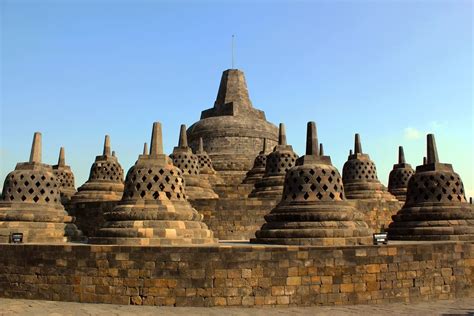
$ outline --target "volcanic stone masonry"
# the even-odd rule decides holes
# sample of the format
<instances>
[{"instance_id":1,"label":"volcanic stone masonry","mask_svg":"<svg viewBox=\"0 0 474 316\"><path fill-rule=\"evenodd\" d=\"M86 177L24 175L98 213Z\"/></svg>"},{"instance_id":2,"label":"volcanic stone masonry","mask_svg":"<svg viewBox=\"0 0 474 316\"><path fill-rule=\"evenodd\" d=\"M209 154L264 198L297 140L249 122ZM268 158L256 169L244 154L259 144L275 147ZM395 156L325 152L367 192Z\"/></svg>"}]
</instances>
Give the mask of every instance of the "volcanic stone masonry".
<instances>
[{"instance_id":1,"label":"volcanic stone masonry","mask_svg":"<svg viewBox=\"0 0 474 316\"><path fill-rule=\"evenodd\" d=\"M189 127L187 132L190 146L195 152L198 148L199 139L203 137L204 149L212 159L214 168L223 178L226 183L233 184L241 183L247 171L251 169L255 157L261 149L263 144L263 139L267 139L268 146L272 147L276 145L277 139L277 127L266 121L264 112L254 108L250 100L243 71L236 69L229 69L223 72L216 100L213 108L202 111L200 120Z\"/></svg>"},{"instance_id":2,"label":"volcanic stone masonry","mask_svg":"<svg viewBox=\"0 0 474 316\"><path fill-rule=\"evenodd\" d=\"M58 182L61 199L61 203L66 206L72 196L76 193L74 182L74 175L70 167L71 166L66 165L65 160L65 152L64 147L61 147L59 155L58 164L52 166L53 171L57 178Z\"/></svg>"},{"instance_id":3,"label":"volcanic stone masonry","mask_svg":"<svg viewBox=\"0 0 474 316\"><path fill-rule=\"evenodd\" d=\"M140 155L135 165L131 167L127 174L124 193L122 199L112 211L105 213L106 224L98 231L98 236L90 239L90 243L129 245L176 245L209 244L217 242L212 233L202 221L203 216L192 207L187 200L183 178L183 172L174 166L170 158L163 153L162 133L161 124L156 121L153 126L150 150L149 155Z\"/></svg>"},{"instance_id":4,"label":"volcanic stone masonry","mask_svg":"<svg viewBox=\"0 0 474 316\"><path fill-rule=\"evenodd\" d=\"M250 193L249 197L268 198L279 200L282 194L286 172L294 165L298 156L293 150L292 146L287 144L285 127L283 123L280 123L279 130L279 143L267 157L265 169L265 174L261 180L256 182L254 190Z\"/></svg>"},{"instance_id":5,"label":"volcanic stone masonry","mask_svg":"<svg viewBox=\"0 0 474 316\"><path fill-rule=\"evenodd\" d=\"M208 154L204 149L203 140L201 136L199 139L199 146L196 152L196 156L198 157L198 161L200 172L200 176L206 179L214 186L218 184L224 184L223 179L218 175L216 171L213 167L212 161Z\"/></svg>"},{"instance_id":6,"label":"volcanic stone masonry","mask_svg":"<svg viewBox=\"0 0 474 316\"><path fill-rule=\"evenodd\" d=\"M318 142L315 122L309 122L307 129L306 155L297 159L296 166L289 169L285 178L283 196L280 203L265 217L266 222L256 234L256 238L251 240L254 243L267 243L276 244L332 246L371 244L372 240L371 232L364 220L364 216L345 200L343 182L338 171L332 164L329 156L321 156L318 151Z\"/></svg>"},{"instance_id":7,"label":"volcanic stone masonry","mask_svg":"<svg viewBox=\"0 0 474 316\"><path fill-rule=\"evenodd\" d=\"M23 233L23 243L60 243L72 241L84 241L82 234L73 223L73 218L67 214L61 203L59 184L51 166L41 162L42 151L41 135L38 131L34 135L29 162L18 163L13 171L8 174L5 180L0 205L0 243L9 243L12 233Z\"/></svg>"},{"instance_id":8,"label":"volcanic stone masonry","mask_svg":"<svg viewBox=\"0 0 474 316\"><path fill-rule=\"evenodd\" d=\"M180 130L179 142L177 147L174 147L173 152L171 156L173 160L173 164L182 171L185 182L186 191L188 199L217 199L218 195L213 190L208 178L200 175L200 169L199 160L187 143L186 126L182 123Z\"/></svg>"},{"instance_id":9,"label":"volcanic stone masonry","mask_svg":"<svg viewBox=\"0 0 474 316\"><path fill-rule=\"evenodd\" d=\"M392 200L396 200L394 196L388 192L386 187L378 180L375 163L370 158L368 154L363 154L359 134L355 134L354 154L348 156L348 160L343 167L343 173L342 177L344 182L345 192L348 199L383 199L388 201Z\"/></svg>"},{"instance_id":10,"label":"volcanic stone masonry","mask_svg":"<svg viewBox=\"0 0 474 316\"><path fill-rule=\"evenodd\" d=\"M124 185L123 182L123 170L114 152L111 153L110 136L106 134L104 143L103 154L96 156L95 161L92 165L90 171L89 178L86 183L79 187L77 192L65 206L69 213L76 218L76 224L83 232L87 236L95 236L96 232L101 226L105 222L103 214L106 212L111 211L122 197Z\"/></svg>"},{"instance_id":11,"label":"volcanic stone masonry","mask_svg":"<svg viewBox=\"0 0 474 316\"><path fill-rule=\"evenodd\" d=\"M389 227L388 233L391 240L474 240L474 206L466 200L463 184L459 175L453 171L452 165L439 162L434 135L427 134L427 160L425 165L417 166L415 174L409 179L406 201L402 209L393 217L393 221Z\"/></svg>"},{"instance_id":12,"label":"volcanic stone masonry","mask_svg":"<svg viewBox=\"0 0 474 316\"><path fill-rule=\"evenodd\" d=\"M260 180L262 179L265 174L265 173L267 154L266 138L265 138L263 143L263 147L258 156L254 159L254 164L251 170L247 172L245 179L243 181L244 184L254 184Z\"/></svg>"},{"instance_id":13,"label":"volcanic stone masonry","mask_svg":"<svg viewBox=\"0 0 474 316\"><path fill-rule=\"evenodd\" d=\"M403 147L399 146L398 164L394 164L392 170L389 175L388 190L393 195L403 204L406 200L407 188L409 180L415 172L410 164L406 163L404 153Z\"/></svg>"}]
</instances>

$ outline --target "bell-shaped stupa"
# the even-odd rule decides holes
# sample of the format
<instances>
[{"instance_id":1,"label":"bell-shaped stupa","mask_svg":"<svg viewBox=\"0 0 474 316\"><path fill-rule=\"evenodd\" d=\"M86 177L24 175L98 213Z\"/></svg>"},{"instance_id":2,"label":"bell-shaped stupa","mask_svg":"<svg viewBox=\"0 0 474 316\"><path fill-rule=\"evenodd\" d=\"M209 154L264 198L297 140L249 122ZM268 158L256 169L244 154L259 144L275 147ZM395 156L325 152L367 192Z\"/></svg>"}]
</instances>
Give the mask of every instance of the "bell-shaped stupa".
<instances>
[{"instance_id":1,"label":"bell-shaped stupa","mask_svg":"<svg viewBox=\"0 0 474 316\"><path fill-rule=\"evenodd\" d=\"M401 202L405 202L406 198L407 188L410 177L416 172L413 169L410 164L406 163L404 153L403 147L399 146L398 160L398 164L394 164L392 170L389 175L388 190L393 195Z\"/></svg>"},{"instance_id":2,"label":"bell-shaped stupa","mask_svg":"<svg viewBox=\"0 0 474 316\"><path fill-rule=\"evenodd\" d=\"M251 241L257 243L300 245L336 246L370 244L372 240L371 232L360 213L345 199L343 182L338 170L333 166L329 156L321 156L318 150L318 142L315 122L309 122L307 130L306 155L297 159L296 166L289 169L286 175L283 196L281 201L265 218L266 222L256 234L256 238Z\"/></svg>"},{"instance_id":3,"label":"bell-shaped stupa","mask_svg":"<svg viewBox=\"0 0 474 316\"><path fill-rule=\"evenodd\" d=\"M434 135L430 134L427 137L427 163L417 167L415 174L409 179L406 201L403 207L396 215L392 216L393 221L388 228L389 240L474 240L474 206L467 201L462 181L459 175L453 171L452 165L439 162Z\"/></svg>"},{"instance_id":4,"label":"bell-shaped stupa","mask_svg":"<svg viewBox=\"0 0 474 316\"><path fill-rule=\"evenodd\" d=\"M64 205L69 202L71 198L76 192L74 180L74 175L70 167L71 166L66 165L65 160L65 151L63 146L60 149L59 157L57 165L52 166L53 171L57 178L58 182L61 199L61 203Z\"/></svg>"},{"instance_id":5,"label":"bell-shaped stupa","mask_svg":"<svg viewBox=\"0 0 474 316\"><path fill-rule=\"evenodd\" d=\"M388 192L387 188L378 180L375 163L370 158L368 154L363 154L359 134L355 134L355 140L354 153L348 156L348 160L343 167L343 174L342 176L345 189L345 193L348 199L374 199L395 200L394 196Z\"/></svg>"},{"instance_id":6,"label":"bell-shaped stupa","mask_svg":"<svg viewBox=\"0 0 474 316\"><path fill-rule=\"evenodd\" d=\"M171 156L173 160L173 164L182 171L185 182L187 198L192 199L217 199L218 195L213 190L208 178L200 176L200 169L198 157L194 154L192 150L188 145L186 131L186 126L182 123L180 130L179 142L177 147L174 147L173 152Z\"/></svg>"},{"instance_id":7,"label":"bell-shaped stupa","mask_svg":"<svg viewBox=\"0 0 474 316\"><path fill-rule=\"evenodd\" d=\"M209 155L204 149L203 141L202 136L199 140L199 146L196 152L197 157L201 176L208 179L212 186L218 184L223 184L223 180L217 173L213 166L212 161Z\"/></svg>"},{"instance_id":8,"label":"bell-shaped stupa","mask_svg":"<svg viewBox=\"0 0 474 316\"><path fill-rule=\"evenodd\" d=\"M256 197L280 199L283 191L283 187L287 170L294 166L298 155L293 150L292 146L287 144L285 127L283 123L280 123L279 130L279 143L267 157L266 162L265 173L262 179L256 182L254 190L250 193L249 197Z\"/></svg>"},{"instance_id":9,"label":"bell-shaped stupa","mask_svg":"<svg viewBox=\"0 0 474 316\"><path fill-rule=\"evenodd\" d=\"M110 139L109 135L106 135L104 143L103 154L95 157L95 161L91 167L88 181L78 188L78 192L71 198L71 203L86 202L120 201L124 190L123 177L123 170L116 156L111 153Z\"/></svg>"},{"instance_id":10,"label":"bell-shaped stupa","mask_svg":"<svg viewBox=\"0 0 474 316\"><path fill-rule=\"evenodd\" d=\"M3 191L0 202L0 243L8 243L12 233L23 233L23 243L61 243L71 241L79 241L83 240L82 234L73 223L74 218L68 215L61 203L59 184L51 166L41 162L41 134L37 132L34 136L29 162L18 163L13 171L7 175L3 186Z\"/></svg>"},{"instance_id":11,"label":"bell-shaped stupa","mask_svg":"<svg viewBox=\"0 0 474 316\"><path fill-rule=\"evenodd\" d=\"M277 144L277 127L266 120L264 112L253 107L249 97L244 73L237 69L229 69L223 72L216 100L213 108L202 111L200 120L188 128L188 135L190 146L193 150L197 150L200 138L204 139L204 148L211 158L215 169L224 179L229 184L237 184L241 183L247 171L251 169L255 157L261 150L265 137L270 148Z\"/></svg>"},{"instance_id":12,"label":"bell-shaped stupa","mask_svg":"<svg viewBox=\"0 0 474 316\"><path fill-rule=\"evenodd\" d=\"M150 150L149 154L139 156L137 161L127 174L124 193L122 199L112 211L105 213L106 223L98 232L99 237L91 239L91 243L130 245L176 245L216 243L217 239L213 238L213 234L202 221L203 216L196 211L187 200L182 171L174 166L170 158L163 153L162 133L161 124L156 122L153 126Z\"/></svg>"},{"instance_id":13,"label":"bell-shaped stupa","mask_svg":"<svg viewBox=\"0 0 474 316\"><path fill-rule=\"evenodd\" d=\"M258 156L255 158L253 166L251 170L247 172L245 179L243 181L244 184L254 184L258 181L262 179L265 174L266 163L267 157L267 152L266 139L264 139L263 147Z\"/></svg>"}]
</instances>

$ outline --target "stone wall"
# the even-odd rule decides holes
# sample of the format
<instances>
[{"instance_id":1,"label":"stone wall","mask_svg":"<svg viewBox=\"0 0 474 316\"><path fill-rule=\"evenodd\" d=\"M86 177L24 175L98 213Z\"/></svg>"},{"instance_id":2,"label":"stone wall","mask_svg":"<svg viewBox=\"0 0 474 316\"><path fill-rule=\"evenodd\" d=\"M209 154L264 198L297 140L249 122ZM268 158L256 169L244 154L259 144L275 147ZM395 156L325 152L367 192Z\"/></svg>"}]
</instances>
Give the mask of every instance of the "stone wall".
<instances>
[{"instance_id":1,"label":"stone wall","mask_svg":"<svg viewBox=\"0 0 474 316\"><path fill-rule=\"evenodd\" d=\"M70 215L75 217L75 223L78 228L83 232L83 234L89 237L96 236L96 231L100 229L105 222L104 213L112 210L116 206L119 201L109 201L105 202L77 202L73 204L66 205L66 209Z\"/></svg>"},{"instance_id":2,"label":"stone wall","mask_svg":"<svg viewBox=\"0 0 474 316\"><path fill-rule=\"evenodd\" d=\"M400 203L397 201L373 200L348 200L353 202L355 207L364 215L364 220L368 225L374 232L379 232L386 229L392 221L392 215L395 215L401 207Z\"/></svg>"},{"instance_id":3,"label":"stone wall","mask_svg":"<svg viewBox=\"0 0 474 316\"><path fill-rule=\"evenodd\" d=\"M21 298L103 303L181 306L239 306L268 305L291 306L409 302L474 296L474 244L466 242L448 242L444 243L412 243L382 246L341 247L329 248L223 244L211 247L141 247L78 245L0 245L0 296L10 298Z\"/></svg>"}]
</instances>

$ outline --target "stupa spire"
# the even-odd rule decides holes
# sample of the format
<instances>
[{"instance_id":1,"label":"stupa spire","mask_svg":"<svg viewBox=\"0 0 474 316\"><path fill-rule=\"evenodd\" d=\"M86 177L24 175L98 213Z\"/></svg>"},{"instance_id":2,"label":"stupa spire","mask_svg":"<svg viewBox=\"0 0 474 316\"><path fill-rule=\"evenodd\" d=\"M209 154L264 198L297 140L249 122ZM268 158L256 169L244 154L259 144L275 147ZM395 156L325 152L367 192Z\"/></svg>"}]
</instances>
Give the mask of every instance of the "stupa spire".
<instances>
[{"instance_id":1,"label":"stupa spire","mask_svg":"<svg viewBox=\"0 0 474 316\"><path fill-rule=\"evenodd\" d=\"M31 150L29 163L41 163L42 157L42 134L39 132L35 132L34 135Z\"/></svg>"},{"instance_id":2,"label":"stupa spire","mask_svg":"<svg viewBox=\"0 0 474 316\"><path fill-rule=\"evenodd\" d=\"M357 132L355 135L354 152L354 154L362 154L362 149L361 145L360 136Z\"/></svg>"},{"instance_id":3,"label":"stupa spire","mask_svg":"<svg viewBox=\"0 0 474 316\"><path fill-rule=\"evenodd\" d=\"M202 152L200 153L204 152L203 144L203 140L201 136L199 139L199 152Z\"/></svg>"},{"instance_id":4,"label":"stupa spire","mask_svg":"<svg viewBox=\"0 0 474 316\"><path fill-rule=\"evenodd\" d=\"M318 142L317 135L316 126L315 122L311 122L313 121L307 123L307 129L306 150L306 155L312 155L317 156L319 155L318 150Z\"/></svg>"},{"instance_id":5,"label":"stupa spire","mask_svg":"<svg viewBox=\"0 0 474 316\"><path fill-rule=\"evenodd\" d=\"M151 141L150 152L150 156L155 156L162 155L163 153L162 129L161 123L159 122L154 122L153 124Z\"/></svg>"},{"instance_id":6,"label":"stupa spire","mask_svg":"<svg viewBox=\"0 0 474 316\"><path fill-rule=\"evenodd\" d=\"M186 130L186 126L185 124L181 124L180 128L180 132L178 146L179 147L183 148L184 147L188 147L187 137Z\"/></svg>"},{"instance_id":7,"label":"stupa spire","mask_svg":"<svg viewBox=\"0 0 474 316\"><path fill-rule=\"evenodd\" d=\"M428 134L427 137L427 164L439 163L437 162L439 162L436 144L434 135L432 134Z\"/></svg>"},{"instance_id":8,"label":"stupa spire","mask_svg":"<svg viewBox=\"0 0 474 316\"><path fill-rule=\"evenodd\" d=\"M145 142L143 148L143 155L148 155L148 146L147 142Z\"/></svg>"},{"instance_id":9,"label":"stupa spire","mask_svg":"<svg viewBox=\"0 0 474 316\"><path fill-rule=\"evenodd\" d=\"M105 135L104 146L103 151L103 155L106 156L111 155L111 148L110 141L110 137L109 135Z\"/></svg>"},{"instance_id":10,"label":"stupa spire","mask_svg":"<svg viewBox=\"0 0 474 316\"><path fill-rule=\"evenodd\" d=\"M64 147L60 147L60 151L58 161L58 166L63 166L67 165L65 163L65 152Z\"/></svg>"},{"instance_id":11,"label":"stupa spire","mask_svg":"<svg viewBox=\"0 0 474 316\"><path fill-rule=\"evenodd\" d=\"M404 152L403 146L399 146L398 163L401 164L406 163Z\"/></svg>"},{"instance_id":12,"label":"stupa spire","mask_svg":"<svg viewBox=\"0 0 474 316\"><path fill-rule=\"evenodd\" d=\"M249 97L247 86L244 74L243 72L237 69L229 69L223 72L220 83L217 97L214 106L217 107L227 104L232 103L236 103L240 106L247 107L253 107Z\"/></svg>"},{"instance_id":13,"label":"stupa spire","mask_svg":"<svg viewBox=\"0 0 474 316\"><path fill-rule=\"evenodd\" d=\"M279 126L279 139L278 144L281 145L287 145L286 133L285 126L283 123L280 123Z\"/></svg>"},{"instance_id":14,"label":"stupa spire","mask_svg":"<svg viewBox=\"0 0 474 316\"><path fill-rule=\"evenodd\" d=\"M320 143L319 148L319 154L320 156L324 156L324 152L323 143Z\"/></svg>"}]
</instances>

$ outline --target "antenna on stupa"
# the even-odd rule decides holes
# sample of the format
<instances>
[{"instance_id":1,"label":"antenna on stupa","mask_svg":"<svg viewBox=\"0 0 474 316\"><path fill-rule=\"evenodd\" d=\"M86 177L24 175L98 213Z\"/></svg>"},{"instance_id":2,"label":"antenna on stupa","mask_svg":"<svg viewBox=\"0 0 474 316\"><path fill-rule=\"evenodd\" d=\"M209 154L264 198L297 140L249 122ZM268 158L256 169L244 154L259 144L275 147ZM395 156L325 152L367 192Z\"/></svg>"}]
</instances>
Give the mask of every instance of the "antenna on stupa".
<instances>
[{"instance_id":1,"label":"antenna on stupa","mask_svg":"<svg viewBox=\"0 0 474 316\"><path fill-rule=\"evenodd\" d=\"M42 136L40 132L35 132L34 135L32 145L29 162L32 163L41 163L42 153Z\"/></svg>"},{"instance_id":2,"label":"antenna on stupa","mask_svg":"<svg viewBox=\"0 0 474 316\"><path fill-rule=\"evenodd\" d=\"M64 147L60 147L60 151L58 161L58 166L65 166L65 152Z\"/></svg>"},{"instance_id":3,"label":"antenna on stupa","mask_svg":"<svg viewBox=\"0 0 474 316\"><path fill-rule=\"evenodd\" d=\"M150 149L150 156L155 156L162 155L163 153L162 131L162 127L160 122L154 122L153 125L151 142Z\"/></svg>"},{"instance_id":4,"label":"antenna on stupa","mask_svg":"<svg viewBox=\"0 0 474 316\"><path fill-rule=\"evenodd\" d=\"M402 164L406 162L405 159L404 151L403 146L399 146L398 161L399 164Z\"/></svg>"},{"instance_id":5,"label":"antenna on stupa","mask_svg":"<svg viewBox=\"0 0 474 316\"><path fill-rule=\"evenodd\" d=\"M355 135L354 153L355 154L362 154L362 149L361 145L360 136L357 132Z\"/></svg>"},{"instance_id":6,"label":"antenna on stupa","mask_svg":"<svg viewBox=\"0 0 474 316\"><path fill-rule=\"evenodd\" d=\"M434 135L432 134L428 134L427 137L427 164L439 163L437 162L439 162L436 144Z\"/></svg>"},{"instance_id":7,"label":"antenna on stupa","mask_svg":"<svg viewBox=\"0 0 474 316\"><path fill-rule=\"evenodd\" d=\"M235 37L233 33L232 36L232 68L230 69L234 69L234 39Z\"/></svg>"},{"instance_id":8,"label":"antenna on stupa","mask_svg":"<svg viewBox=\"0 0 474 316\"><path fill-rule=\"evenodd\" d=\"M111 155L110 137L109 135L105 135L104 146L103 150L103 154L104 156Z\"/></svg>"},{"instance_id":9,"label":"antenna on stupa","mask_svg":"<svg viewBox=\"0 0 474 316\"><path fill-rule=\"evenodd\" d=\"M280 123L279 126L279 145L287 145L286 135L285 126L283 123Z\"/></svg>"},{"instance_id":10,"label":"antenna on stupa","mask_svg":"<svg viewBox=\"0 0 474 316\"><path fill-rule=\"evenodd\" d=\"M180 132L178 146L179 147L183 148L184 147L188 147L187 137L186 132L186 126L185 124L181 124L180 128Z\"/></svg>"},{"instance_id":11,"label":"antenna on stupa","mask_svg":"<svg viewBox=\"0 0 474 316\"><path fill-rule=\"evenodd\" d=\"M317 135L316 126L315 122L311 122L313 121L307 123L307 130L306 151L306 155L313 155L317 156L319 155L318 150L318 142Z\"/></svg>"}]
</instances>

